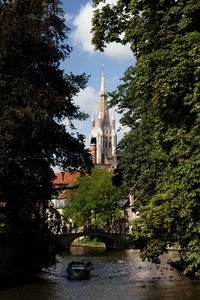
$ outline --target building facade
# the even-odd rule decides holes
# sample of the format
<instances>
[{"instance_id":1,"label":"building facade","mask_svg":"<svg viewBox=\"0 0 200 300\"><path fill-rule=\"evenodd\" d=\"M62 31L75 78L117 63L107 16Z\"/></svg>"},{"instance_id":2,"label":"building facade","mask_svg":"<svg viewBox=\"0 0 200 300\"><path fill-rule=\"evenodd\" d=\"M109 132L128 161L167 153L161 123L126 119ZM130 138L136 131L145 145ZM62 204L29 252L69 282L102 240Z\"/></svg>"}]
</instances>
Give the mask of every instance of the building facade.
<instances>
[{"instance_id":1,"label":"building facade","mask_svg":"<svg viewBox=\"0 0 200 300\"><path fill-rule=\"evenodd\" d=\"M115 168L117 164L116 157L117 137L115 127L115 118L113 113L112 120L110 125L109 111L108 113L107 102L105 83L104 72L102 74L100 93L99 91L99 102L97 116L96 125L95 122L94 116L92 116L92 127L90 136L89 141L90 139L90 151L92 156L92 160L95 165L110 165Z\"/></svg>"}]
</instances>

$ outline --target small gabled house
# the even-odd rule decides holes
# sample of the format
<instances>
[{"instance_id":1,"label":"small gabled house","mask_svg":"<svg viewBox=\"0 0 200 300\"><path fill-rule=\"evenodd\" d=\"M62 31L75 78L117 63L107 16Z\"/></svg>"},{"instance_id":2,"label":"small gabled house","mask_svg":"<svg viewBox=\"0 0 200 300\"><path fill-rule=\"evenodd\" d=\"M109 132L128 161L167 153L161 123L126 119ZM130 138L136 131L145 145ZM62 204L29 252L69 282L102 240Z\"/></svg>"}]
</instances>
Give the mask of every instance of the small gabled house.
<instances>
[{"instance_id":1,"label":"small gabled house","mask_svg":"<svg viewBox=\"0 0 200 300\"><path fill-rule=\"evenodd\" d=\"M67 199L66 195L66 191L70 189L80 175L80 173L78 172L71 173L66 171L61 172L55 173L55 178L53 181L53 192L52 196L51 201L54 207L59 213L60 214L62 219L62 223L61 232L70 231L72 226L71 221L70 223L70 219L67 225L62 217L63 215L63 210L66 204Z\"/></svg>"}]
</instances>

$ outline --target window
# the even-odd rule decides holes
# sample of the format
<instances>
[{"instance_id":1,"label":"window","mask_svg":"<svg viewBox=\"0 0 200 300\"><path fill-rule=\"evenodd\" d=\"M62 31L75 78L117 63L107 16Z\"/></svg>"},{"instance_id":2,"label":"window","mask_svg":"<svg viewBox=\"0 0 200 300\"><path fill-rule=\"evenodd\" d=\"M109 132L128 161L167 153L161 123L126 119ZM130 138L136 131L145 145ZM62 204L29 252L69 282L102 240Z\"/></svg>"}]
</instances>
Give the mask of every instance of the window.
<instances>
[{"instance_id":1,"label":"window","mask_svg":"<svg viewBox=\"0 0 200 300\"><path fill-rule=\"evenodd\" d=\"M56 208L64 208L65 206L65 200L56 200L56 203L55 204Z\"/></svg>"},{"instance_id":2,"label":"window","mask_svg":"<svg viewBox=\"0 0 200 300\"><path fill-rule=\"evenodd\" d=\"M96 145L96 138L93 137L91 140L91 145Z\"/></svg>"}]
</instances>

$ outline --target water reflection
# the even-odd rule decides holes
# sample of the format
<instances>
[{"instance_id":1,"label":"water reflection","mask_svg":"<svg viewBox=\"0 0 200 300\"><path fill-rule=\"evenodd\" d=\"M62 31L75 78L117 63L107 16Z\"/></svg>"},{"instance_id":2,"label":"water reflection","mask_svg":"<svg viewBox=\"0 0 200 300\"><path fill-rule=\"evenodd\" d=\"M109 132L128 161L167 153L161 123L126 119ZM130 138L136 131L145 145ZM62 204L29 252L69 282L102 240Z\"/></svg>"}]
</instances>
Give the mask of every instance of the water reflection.
<instances>
[{"instance_id":1,"label":"water reflection","mask_svg":"<svg viewBox=\"0 0 200 300\"><path fill-rule=\"evenodd\" d=\"M175 252L170 251L169 255L162 256L162 261L160 265L153 265L148 262L142 262L138 256L138 251L133 250L119 251L107 251L101 248L83 248L73 247L70 253L65 254L64 258L59 257L59 263L46 274L43 274L38 281L34 281L15 287L0 291L0 300L62 300L74 299L87 300L130 300L128 299L141 300L145 299L152 300L178 300L187 300L189 299L196 300L200 298L200 282L191 280L182 276L175 270L171 268L166 262L171 257L177 256ZM94 268L91 280L81 281L71 281L66 278L66 266L70 260L89 260L93 262Z\"/></svg>"}]
</instances>

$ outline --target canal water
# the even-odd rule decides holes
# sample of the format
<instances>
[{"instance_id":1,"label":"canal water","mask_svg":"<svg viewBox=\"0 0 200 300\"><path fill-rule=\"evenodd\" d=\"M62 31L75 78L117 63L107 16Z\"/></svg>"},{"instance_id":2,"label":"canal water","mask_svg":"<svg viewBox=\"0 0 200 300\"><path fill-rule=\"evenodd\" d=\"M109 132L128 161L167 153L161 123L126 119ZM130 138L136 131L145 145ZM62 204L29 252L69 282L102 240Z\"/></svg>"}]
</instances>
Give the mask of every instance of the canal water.
<instances>
[{"instance_id":1,"label":"canal water","mask_svg":"<svg viewBox=\"0 0 200 300\"><path fill-rule=\"evenodd\" d=\"M72 247L70 253L66 253L64 257L58 257L59 262L40 276L20 285L13 287L8 287L0 290L0 300L94 300L186 300L200 300L200 281L186 278L179 274L179 272L172 268L167 264L167 260L177 255L175 251L170 251L169 254L162 256L162 260L160 265L151 264L150 262L142 262L138 255L140 253L136 250L112 251L107 251L103 248ZM92 261L94 269L90 280L68 280L66 277L66 266L72 260Z\"/></svg>"}]
</instances>

